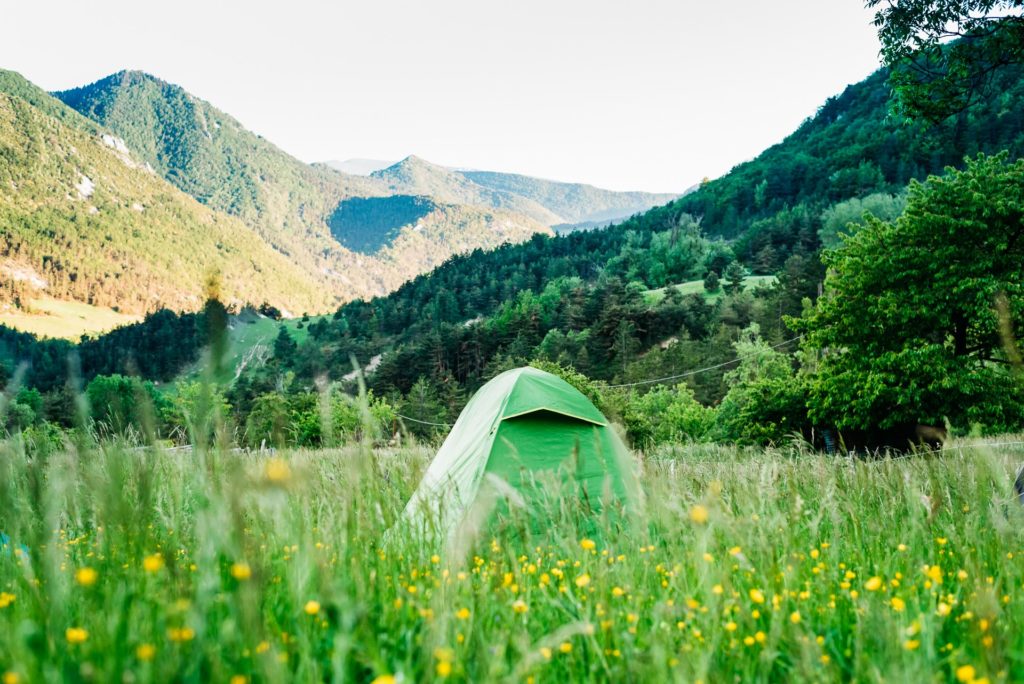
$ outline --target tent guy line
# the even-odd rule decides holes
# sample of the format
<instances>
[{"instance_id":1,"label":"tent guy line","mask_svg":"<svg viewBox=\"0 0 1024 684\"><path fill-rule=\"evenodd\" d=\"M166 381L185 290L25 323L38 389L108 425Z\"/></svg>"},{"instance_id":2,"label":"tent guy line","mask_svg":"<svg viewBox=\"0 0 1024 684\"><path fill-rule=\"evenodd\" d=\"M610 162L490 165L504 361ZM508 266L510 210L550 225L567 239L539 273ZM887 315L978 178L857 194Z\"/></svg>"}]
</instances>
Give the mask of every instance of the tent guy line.
<instances>
[{"instance_id":1,"label":"tent guy line","mask_svg":"<svg viewBox=\"0 0 1024 684\"><path fill-rule=\"evenodd\" d=\"M409 421L421 424L433 426L446 427L452 427L452 424L432 422L418 419L414 418L398 413L394 414L399 418Z\"/></svg>"},{"instance_id":2,"label":"tent guy line","mask_svg":"<svg viewBox=\"0 0 1024 684\"><path fill-rule=\"evenodd\" d=\"M630 383L613 384L606 386L609 388L620 388L651 384L698 375L698 374L723 367L748 358L756 357L761 353L760 351L745 355L711 366L699 369L688 371L680 374L658 378L638 381ZM767 349L776 349L799 340L805 336L801 335L771 346Z\"/></svg>"}]
</instances>

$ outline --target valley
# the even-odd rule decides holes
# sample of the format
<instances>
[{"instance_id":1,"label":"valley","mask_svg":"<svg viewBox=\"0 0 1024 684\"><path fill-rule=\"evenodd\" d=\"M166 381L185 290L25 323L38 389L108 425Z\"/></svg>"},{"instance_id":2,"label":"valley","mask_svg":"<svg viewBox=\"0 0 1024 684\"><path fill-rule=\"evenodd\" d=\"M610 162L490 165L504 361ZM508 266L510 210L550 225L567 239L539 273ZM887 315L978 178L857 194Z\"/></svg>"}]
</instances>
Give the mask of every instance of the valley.
<instances>
[{"instance_id":1,"label":"valley","mask_svg":"<svg viewBox=\"0 0 1024 684\"><path fill-rule=\"evenodd\" d=\"M1024 680L1024 38L1021 0L748 3L727 13L709 3L379 3L119 5L100 0L58 7L11 3L0 80L0 683L551 682L918 682L1008 684Z\"/></svg>"}]
</instances>

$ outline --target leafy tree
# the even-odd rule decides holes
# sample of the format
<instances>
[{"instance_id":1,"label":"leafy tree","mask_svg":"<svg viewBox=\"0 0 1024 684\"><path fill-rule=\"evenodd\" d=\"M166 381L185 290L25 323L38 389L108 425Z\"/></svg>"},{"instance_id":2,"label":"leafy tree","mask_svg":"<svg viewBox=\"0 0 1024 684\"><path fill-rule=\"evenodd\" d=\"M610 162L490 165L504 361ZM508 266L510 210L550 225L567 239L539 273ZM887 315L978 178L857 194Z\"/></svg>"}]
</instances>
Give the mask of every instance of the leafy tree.
<instances>
[{"instance_id":1,"label":"leafy tree","mask_svg":"<svg viewBox=\"0 0 1024 684\"><path fill-rule=\"evenodd\" d=\"M387 399L375 396L370 390L363 399L344 394L334 395L331 402L331 416L334 433L342 442L359 442L364 440L379 443L392 435L398 419L395 407Z\"/></svg>"},{"instance_id":2,"label":"leafy tree","mask_svg":"<svg viewBox=\"0 0 1024 684\"><path fill-rule=\"evenodd\" d=\"M413 419L406 427L412 432L423 435L432 435L437 433L440 426L433 423L442 424L447 421L448 415L438 395L436 387L425 377L420 377L412 386L404 402L400 405L401 413Z\"/></svg>"},{"instance_id":3,"label":"leafy tree","mask_svg":"<svg viewBox=\"0 0 1024 684\"><path fill-rule=\"evenodd\" d=\"M287 326L281 325L273 345L274 358L278 360L283 367L289 367L294 364L298 347Z\"/></svg>"},{"instance_id":4,"label":"leafy tree","mask_svg":"<svg viewBox=\"0 0 1024 684\"><path fill-rule=\"evenodd\" d=\"M169 426L179 429L184 436L188 436L192 443L208 443L213 436L216 428L223 425L226 418L230 415L231 407L220 388L211 384L192 381L179 383L175 394L165 415L165 419Z\"/></svg>"},{"instance_id":5,"label":"leafy tree","mask_svg":"<svg viewBox=\"0 0 1024 684\"><path fill-rule=\"evenodd\" d=\"M170 407L170 401L154 387L153 383L136 378L117 374L109 376L98 375L86 386L86 394L94 421L102 430L114 433L124 433L135 431L145 436L156 436L161 425L161 418Z\"/></svg>"},{"instance_id":6,"label":"leafy tree","mask_svg":"<svg viewBox=\"0 0 1024 684\"><path fill-rule=\"evenodd\" d=\"M713 293L719 291L720 287L720 278L718 273L712 270L708 272L703 281L704 287L706 292Z\"/></svg>"},{"instance_id":7,"label":"leafy tree","mask_svg":"<svg viewBox=\"0 0 1024 684\"><path fill-rule=\"evenodd\" d=\"M874 193L862 198L853 198L834 204L822 213L819 237L824 248L833 248L839 245L841 241L840 235L855 232L863 223L865 214L869 214L884 221L891 221L902 213L906 205L906 198L904 194L894 195L886 193Z\"/></svg>"},{"instance_id":8,"label":"leafy tree","mask_svg":"<svg viewBox=\"0 0 1024 684\"><path fill-rule=\"evenodd\" d=\"M819 368L811 387L811 416L819 423L864 430L948 421L962 429L978 423L992 430L1019 430L1024 416L1024 397L1020 383L1009 373L1002 348L997 301L1007 302L1004 324L1013 330L1024 313L1024 160L1009 162L1005 156L981 156L967 162L967 168L911 185L906 212L893 223L872 218L840 248L826 253L827 293L808 317L794 322L794 327L807 333L806 348L819 351Z\"/></svg>"},{"instance_id":9,"label":"leafy tree","mask_svg":"<svg viewBox=\"0 0 1024 684\"><path fill-rule=\"evenodd\" d=\"M792 357L774 349L760 337L760 328L755 324L747 329L733 347L739 361L737 367L724 375L728 391L718 407L715 430L718 437L741 444L777 444L803 431L807 427L806 385L794 369Z\"/></svg>"},{"instance_id":10,"label":"leafy tree","mask_svg":"<svg viewBox=\"0 0 1024 684\"><path fill-rule=\"evenodd\" d=\"M886 64L892 68L892 81L897 90L902 107L909 114L939 121L963 110L982 95L994 71L1008 64L1024 62L1024 19L1021 15L1024 0L867 0L868 7L880 7L875 18Z\"/></svg>"},{"instance_id":11,"label":"leafy tree","mask_svg":"<svg viewBox=\"0 0 1024 684\"><path fill-rule=\"evenodd\" d=\"M245 425L244 438L248 446L257 447L265 445L279 447L283 447L287 442L289 418L289 411L288 400L282 393L271 392L259 396L253 401L252 408L247 417Z\"/></svg>"},{"instance_id":12,"label":"leafy tree","mask_svg":"<svg viewBox=\"0 0 1024 684\"><path fill-rule=\"evenodd\" d=\"M746 272L740 263L733 261L727 268L724 275L725 281L725 289L729 294L734 294L742 290Z\"/></svg>"},{"instance_id":13,"label":"leafy tree","mask_svg":"<svg viewBox=\"0 0 1024 684\"><path fill-rule=\"evenodd\" d=\"M631 442L636 448L647 449L658 445L688 441L698 441L706 437L714 424L715 409L704 407L696 400L693 390L684 383L672 388L660 386L644 394L631 393L622 411L624 424Z\"/></svg>"}]
</instances>

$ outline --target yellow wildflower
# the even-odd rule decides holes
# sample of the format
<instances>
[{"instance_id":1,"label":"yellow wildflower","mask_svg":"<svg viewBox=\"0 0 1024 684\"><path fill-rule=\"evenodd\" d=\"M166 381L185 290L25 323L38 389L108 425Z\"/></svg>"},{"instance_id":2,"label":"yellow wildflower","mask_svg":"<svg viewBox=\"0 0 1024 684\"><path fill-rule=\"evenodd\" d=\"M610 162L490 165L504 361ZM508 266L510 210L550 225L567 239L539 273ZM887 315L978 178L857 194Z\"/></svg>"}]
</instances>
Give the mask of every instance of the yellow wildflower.
<instances>
[{"instance_id":1,"label":"yellow wildflower","mask_svg":"<svg viewBox=\"0 0 1024 684\"><path fill-rule=\"evenodd\" d=\"M89 634L87 630L83 628L71 627L67 628L65 633L66 639L70 644L77 644L85 642L88 638Z\"/></svg>"},{"instance_id":2,"label":"yellow wildflower","mask_svg":"<svg viewBox=\"0 0 1024 684\"><path fill-rule=\"evenodd\" d=\"M901 612L905 609L906 605L904 600L898 597L893 597L890 602L892 609L897 612Z\"/></svg>"},{"instance_id":3,"label":"yellow wildflower","mask_svg":"<svg viewBox=\"0 0 1024 684\"><path fill-rule=\"evenodd\" d=\"M321 609L320 603L314 600L309 600L304 606L304 612L309 615L315 615L319 613Z\"/></svg>"},{"instance_id":4,"label":"yellow wildflower","mask_svg":"<svg viewBox=\"0 0 1024 684\"><path fill-rule=\"evenodd\" d=\"M77 570L75 574L75 579L78 584L82 586L91 586L98 580L98 572L94 569L90 567L82 567Z\"/></svg>"},{"instance_id":5,"label":"yellow wildflower","mask_svg":"<svg viewBox=\"0 0 1024 684\"><path fill-rule=\"evenodd\" d=\"M590 583L591 579L589 574L584 573L576 578L575 581L576 586L580 588L586 587Z\"/></svg>"},{"instance_id":6,"label":"yellow wildflower","mask_svg":"<svg viewBox=\"0 0 1024 684\"><path fill-rule=\"evenodd\" d=\"M700 504L696 504L690 509L689 516L691 521L698 524L703 524L707 522L709 517L708 509L704 506Z\"/></svg>"},{"instance_id":7,"label":"yellow wildflower","mask_svg":"<svg viewBox=\"0 0 1024 684\"><path fill-rule=\"evenodd\" d=\"M183 627L181 628L172 628L168 629L168 638L173 642L187 642L195 638L195 633L193 629L189 627Z\"/></svg>"},{"instance_id":8,"label":"yellow wildflower","mask_svg":"<svg viewBox=\"0 0 1024 684\"><path fill-rule=\"evenodd\" d=\"M250 566L246 563L240 562L232 564L230 571L232 577L239 581L244 581L250 579L252 574Z\"/></svg>"},{"instance_id":9,"label":"yellow wildflower","mask_svg":"<svg viewBox=\"0 0 1024 684\"><path fill-rule=\"evenodd\" d=\"M920 641L915 639L905 641L903 645L906 650L911 651L916 650L920 645Z\"/></svg>"},{"instance_id":10,"label":"yellow wildflower","mask_svg":"<svg viewBox=\"0 0 1024 684\"><path fill-rule=\"evenodd\" d=\"M384 674L379 676L372 680L371 684L396 684L396 678L392 675L388 674Z\"/></svg>"},{"instance_id":11,"label":"yellow wildflower","mask_svg":"<svg viewBox=\"0 0 1024 684\"><path fill-rule=\"evenodd\" d=\"M749 593L750 599L756 604L763 604L765 601L765 597L761 590L757 589L751 589Z\"/></svg>"},{"instance_id":12,"label":"yellow wildflower","mask_svg":"<svg viewBox=\"0 0 1024 684\"><path fill-rule=\"evenodd\" d=\"M596 549L596 544L593 540L587 539L583 539L580 543L581 548L588 551Z\"/></svg>"},{"instance_id":13,"label":"yellow wildflower","mask_svg":"<svg viewBox=\"0 0 1024 684\"><path fill-rule=\"evenodd\" d=\"M459 609L455 614L457 618L461 620L465 620L470 617L471 613L468 608L463 608Z\"/></svg>"},{"instance_id":14,"label":"yellow wildflower","mask_svg":"<svg viewBox=\"0 0 1024 684\"><path fill-rule=\"evenodd\" d=\"M149 661L154 658L156 651L155 647L151 644L143 643L136 648L136 657L141 661Z\"/></svg>"},{"instance_id":15,"label":"yellow wildflower","mask_svg":"<svg viewBox=\"0 0 1024 684\"><path fill-rule=\"evenodd\" d=\"M8 671L3 674L2 679L2 684L19 684L20 680L19 676L16 672Z\"/></svg>"},{"instance_id":16,"label":"yellow wildflower","mask_svg":"<svg viewBox=\"0 0 1024 684\"><path fill-rule=\"evenodd\" d=\"M291 477L291 470L289 464L281 458L270 458L265 465L264 473L267 481L278 484L286 483Z\"/></svg>"},{"instance_id":17,"label":"yellow wildflower","mask_svg":"<svg viewBox=\"0 0 1024 684\"><path fill-rule=\"evenodd\" d=\"M515 601L512 605L514 612L518 614L522 614L526 613L529 609L528 605L524 601L520 599Z\"/></svg>"},{"instance_id":18,"label":"yellow wildflower","mask_svg":"<svg viewBox=\"0 0 1024 684\"><path fill-rule=\"evenodd\" d=\"M146 572L155 573L162 569L164 565L163 559L161 553L155 553L147 556L143 559L143 568Z\"/></svg>"},{"instance_id":19,"label":"yellow wildflower","mask_svg":"<svg viewBox=\"0 0 1024 684\"><path fill-rule=\"evenodd\" d=\"M569 642L562 642L559 647L560 652L564 654L569 654L573 649L573 645Z\"/></svg>"},{"instance_id":20,"label":"yellow wildflower","mask_svg":"<svg viewBox=\"0 0 1024 684\"><path fill-rule=\"evenodd\" d=\"M883 582L881 578L877 576L873 576L864 584L865 588L869 591L877 591L883 586Z\"/></svg>"},{"instance_id":21,"label":"yellow wildflower","mask_svg":"<svg viewBox=\"0 0 1024 684\"><path fill-rule=\"evenodd\" d=\"M976 669L970 665L965 665L957 668L955 672L956 679L960 682L966 684L974 681L976 677Z\"/></svg>"},{"instance_id":22,"label":"yellow wildflower","mask_svg":"<svg viewBox=\"0 0 1024 684\"><path fill-rule=\"evenodd\" d=\"M797 624L801 622L802 617L799 611L795 611L790 614L790 620L793 624Z\"/></svg>"}]
</instances>

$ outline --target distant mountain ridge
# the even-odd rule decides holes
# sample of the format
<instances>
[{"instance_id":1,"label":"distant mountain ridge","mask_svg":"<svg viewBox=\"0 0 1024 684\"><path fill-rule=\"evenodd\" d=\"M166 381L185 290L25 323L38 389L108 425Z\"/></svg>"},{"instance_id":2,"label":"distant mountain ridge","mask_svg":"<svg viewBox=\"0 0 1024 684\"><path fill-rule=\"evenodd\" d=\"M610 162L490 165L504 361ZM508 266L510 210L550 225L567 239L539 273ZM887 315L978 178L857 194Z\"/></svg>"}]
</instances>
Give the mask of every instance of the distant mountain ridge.
<instances>
[{"instance_id":1,"label":"distant mountain ridge","mask_svg":"<svg viewBox=\"0 0 1024 684\"><path fill-rule=\"evenodd\" d=\"M682 193L653 193L634 191L625 192L605 190L591 185L553 181L517 174L471 170L459 172L462 176L479 185L501 192L512 193L530 198L541 204L560 218L559 223L569 224L599 222L606 222L624 218L670 202L679 197Z\"/></svg>"},{"instance_id":2,"label":"distant mountain ridge","mask_svg":"<svg viewBox=\"0 0 1024 684\"><path fill-rule=\"evenodd\" d=\"M371 174L371 178L382 181L391 192L427 196L444 203L477 205L512 211L525 215L546 225L551 225L562 222L556 214L530 198L501 190L497 190L478 185L461 174L414 156L409 156L396 164Z\"/></svg>"},{"instance_id":3,"label":"distant mountain ridge","mask_svg":"<svg viewBox=\"0 0 1024 684\"><path fill-rule=\"evenodd\" d=\"M522 212L548 225L567 228L579 223L583 229L603 225L672 201L685 193L652 193L637 191L612 191L585 184L554 181L519 174L447 167L435 164L411 154L397 163L360 159L324 162L327 166L343 172L364 174L387 182L390 189L408 194L429 196L437 200L486 205Z\"/></svg>"}]
</instances>

